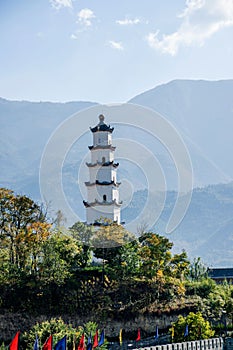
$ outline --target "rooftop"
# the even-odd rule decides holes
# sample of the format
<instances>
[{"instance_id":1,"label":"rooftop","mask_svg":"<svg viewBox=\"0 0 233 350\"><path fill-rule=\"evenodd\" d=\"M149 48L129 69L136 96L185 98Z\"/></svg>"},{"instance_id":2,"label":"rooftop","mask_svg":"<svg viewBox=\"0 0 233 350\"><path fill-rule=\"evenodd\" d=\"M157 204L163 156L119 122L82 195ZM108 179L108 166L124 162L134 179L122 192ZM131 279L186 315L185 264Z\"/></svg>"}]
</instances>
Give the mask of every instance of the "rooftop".
<instances>
[{"instance_id":1,"label":"rooftop","mask_svg":"<svg viewBox=\"0 0 233 350\"><path fill-rule=\"evenodd\" d=\"M233 268L209 268L207 272L209 277L215 279L219 278L224 279L233 279Z\"/></svg>"},{"instance_id":2,"label":"rooftop","mask_svg":"<svg viewBox=\"0 0 233 350\"><path fill-rule=\"evenodd\" d=\"M99 122L95 127L91 128L90 128L93 133L95 132L102 131L107 131L112 133L114 129L113 126L111 129L110 125L105 124L104 121L105 118L103 114L102 114L100 115L99 116Z\"/></svg>"}]
</instances>

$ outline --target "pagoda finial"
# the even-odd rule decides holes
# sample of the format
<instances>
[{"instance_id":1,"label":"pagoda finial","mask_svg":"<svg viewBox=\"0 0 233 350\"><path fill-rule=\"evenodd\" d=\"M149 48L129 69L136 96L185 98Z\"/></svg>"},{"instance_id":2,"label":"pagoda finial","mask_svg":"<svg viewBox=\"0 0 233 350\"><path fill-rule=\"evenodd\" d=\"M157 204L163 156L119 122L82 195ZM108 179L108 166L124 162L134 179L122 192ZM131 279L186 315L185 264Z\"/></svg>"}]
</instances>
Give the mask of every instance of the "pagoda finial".
<instances>
[{"instance_id":1,"label":"pagoda finial","mask_svg":"<svg viewBox=\"0 0 233 350\"><path fill-rule=\"evenodd\" d=\"M100 122L104 122L105 117L104 116L103 114L100 114L99 117Z\"/></svg>"}]
</instances>

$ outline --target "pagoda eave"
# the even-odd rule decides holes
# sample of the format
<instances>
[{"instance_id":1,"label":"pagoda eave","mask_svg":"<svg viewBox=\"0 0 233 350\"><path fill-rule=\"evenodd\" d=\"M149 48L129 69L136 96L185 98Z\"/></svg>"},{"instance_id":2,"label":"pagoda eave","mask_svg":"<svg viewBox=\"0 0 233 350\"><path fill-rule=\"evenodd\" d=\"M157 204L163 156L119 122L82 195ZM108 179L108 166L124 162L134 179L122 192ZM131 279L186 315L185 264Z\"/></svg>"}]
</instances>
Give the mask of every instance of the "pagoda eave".
<instances>
[{"instance_id":1,"label":"pagoda eave","mask_svg":"<svg viewBox=\"0 0 233 350\"><path fill-rule=\"evenodd\" d=\"M101 162L91 163L86 162L87 167L91 167L104 166L111 166L115 168L117 168L119 165L119 163L114 163L113 161L109 162L111 161L107 162L103 162L105 163Z\"/></svg>"},{"instance_id":2,"label":"pagoda eave","mask_svg":"<svg viewBox=\"0 0 233 350\"><path fill-rule=\"evenodd\" d=\"M93 146L88 146L89 150L95 150L104 149L108 149L114 151L115 151L116 147L115 147L111 145L99 145L95 146L91 145Z\"/></svg>"},{"instance_id":3,"label":"pagoda eave","mask_svg":"<svg viewBox=\"0 0 233 350\"><path fill-rule=\"evenodd\" d=\"M86 208L90 207L101 206L113 206L111 205L119 207L121 206L123 202L122 201L118 202L115 200L114 200L110 202L105 201L101 201L95 200L94 202L90 202L90 203L86 201L83 201L83 203Z\"/></svg>"},{"instance_id":4,"label":"pagoda eave","mask_svg":"<svg viewBox=\"0 0 233 350\"><path fill-rule=\"evenodd\" d=\"M105 131L104 132L106 131L112 133L114 131L114 127L110 127L109 125L103 124L101 125L97 125L97 126L92 128L90 127L91 132L93 133L97 132L101 132Z\"/></svg>"},{"instance_id":5,"label":"pagoda eave","mask_svg":"<svg viewBox=\"0 0 233 350\"><path fill-rule=\"evenodd\" d=\"M96 186L94 185L107 186L112 185L116 187L120 187L118 186L122 183L119 182L115 183L114 181L106 182L108 181L101 182L97 180L96 181L92 183L88 181L89 182L85 182L85 185L88 186Z\"/></svg>"}]
</instances>

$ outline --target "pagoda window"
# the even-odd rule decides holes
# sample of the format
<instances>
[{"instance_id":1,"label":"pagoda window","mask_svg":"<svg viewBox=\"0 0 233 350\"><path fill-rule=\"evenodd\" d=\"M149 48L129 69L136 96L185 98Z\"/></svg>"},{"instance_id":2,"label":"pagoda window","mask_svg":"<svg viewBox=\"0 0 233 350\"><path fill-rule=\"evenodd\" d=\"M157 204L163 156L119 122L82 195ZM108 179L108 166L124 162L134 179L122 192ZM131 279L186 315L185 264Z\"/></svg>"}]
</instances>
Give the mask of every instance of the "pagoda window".
<instances>
[{"instance_id":1,"label":"pagoda window","mask_svg":"<svg viewBox=\"0 0 233 350\"><path fill-rule=\"evenodd\" d=\"M103 195L103 201L106 201L107 200L107 196L105 195Z\"/></svg>"},{"instance_id":2,"label":"pagoda window","mask_svg":"<svg viewBox=\"0 0 233 350\"><path fill-rule=\"evenodd\" d=\"M105 157L102 157L102 163L105 163L106 161Z\"/></svg>"}]
</instances>

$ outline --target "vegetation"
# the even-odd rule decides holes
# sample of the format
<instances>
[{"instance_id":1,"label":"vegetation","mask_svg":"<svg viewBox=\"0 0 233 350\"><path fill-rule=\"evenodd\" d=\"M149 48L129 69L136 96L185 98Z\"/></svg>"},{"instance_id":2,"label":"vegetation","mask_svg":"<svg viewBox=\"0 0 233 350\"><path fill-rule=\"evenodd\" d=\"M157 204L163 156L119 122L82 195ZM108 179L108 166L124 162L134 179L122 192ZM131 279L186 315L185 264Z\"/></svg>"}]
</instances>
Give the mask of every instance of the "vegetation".
<instances>
[{"instance_id":1,"label":"vegetation","mask_svg":"<svg viewBox=\"0 0 233 350\"><path fill-rule=\"evenodd\" d=\"M186 313L191 310L197 314L190 313L186 318L179 317L174 327L177 338L185 322L190 324L189 340L197 336L193 329L197 321L202 325L201 336L212 336L207 320L217 327L222 322L225 311L229 323L233 317L233 286L226 283L219 285L207 277L206 269L199 258L190 263L184 251L179 254L172 254L172 243L166 238L154 232L146 232L138 239L121 226L104 219L98 230L78 222L68 229L61 226L63 220L61 211L54 222L48 222L45 209L25 196L16 195L10 190L2 188L0 194L0 311L26 312L32 315L42 313L46 316L68 314L90 315L98 313L98 318L104 320L108 317L129 318L144 312L158 314L165 312ZM35 332L41 335L42 340L51 332L60 336L64 333L69 334L68 341L71 345L71 338L80 336L82 329L75 330L59 321L52 321L35 327L24 337L31 346Z\"/></svg>"},{"instance_id":2,"label":"vegetation","mask_svg":"<svg viewBox=\"0 0 233 350\"><path fill-rule=\"evenodd\" d=\"M30 331L23 334L23 343L25 344L25 348L29 350L33 349L33 345L35 341L36 334L40 343L38 348L42 348L42 346L46 341L51 334L53 337L53 343L54 345L61 339L65 336L67 337L67 347L69 350L73 349L73 344L77 343L81 337L82 333L82 327L74 328L71 324L67 324L60 318L57 319L53 318L49 321L46 321L36 324Z\"/></svg>"},{"instance_id":3,"label":"vegetation","mask_svg":"<svg viewBox=\"0 0 233 350\"><path fill-rule=\"evenodd\" d=\"M214 336L214 332L211 328L209 321L205 320L200 312L195 313L191 312L186 316L188 317L184 317L181 315L178 316L178 320L174 323L173 324L171 330L173 341L176 342L190 341L202 339L208 339Z\"/></svg>"}]
</instances>

